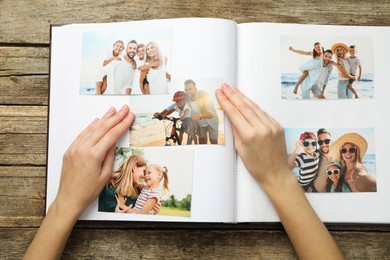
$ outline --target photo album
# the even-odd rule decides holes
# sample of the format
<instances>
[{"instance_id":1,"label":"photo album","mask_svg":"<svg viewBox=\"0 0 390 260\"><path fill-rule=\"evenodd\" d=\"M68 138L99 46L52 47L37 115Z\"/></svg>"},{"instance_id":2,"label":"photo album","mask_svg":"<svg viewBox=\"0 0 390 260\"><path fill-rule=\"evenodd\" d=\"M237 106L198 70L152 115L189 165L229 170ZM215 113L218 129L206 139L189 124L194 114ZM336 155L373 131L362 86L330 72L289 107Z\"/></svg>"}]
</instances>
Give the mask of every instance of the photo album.
<instances>
[{"instance_id":1,"label":"photo album","mask_svg":"<svg viewBox=\"0 0 390 260\"><path fill-rule=\"evenodd\" d=\"M240 89L284 127L289 168L322 221L329 223L390 223L390 177L384 164L389 158L390 141L387 137L390 121L385 111L390 111L388 79L390 64L390 55L384 48L390 44L390 27L340 26L256 23L237 24L233 21L213 18L184 18L174 19L120 22L97 24L71 24L51 27L49 112L46 211L58 192L63 154L72 142L95 118L100 117L111 107L118 109L127 104L136 117L131 127L116 143L114 164L111 177L96 200L84 212L80 220L237 223L242 222L279 222L279 217L265 193L247 171L235 150L232 127L215 96L215 91L225 82Z\"/></svg>"}]
</instances>

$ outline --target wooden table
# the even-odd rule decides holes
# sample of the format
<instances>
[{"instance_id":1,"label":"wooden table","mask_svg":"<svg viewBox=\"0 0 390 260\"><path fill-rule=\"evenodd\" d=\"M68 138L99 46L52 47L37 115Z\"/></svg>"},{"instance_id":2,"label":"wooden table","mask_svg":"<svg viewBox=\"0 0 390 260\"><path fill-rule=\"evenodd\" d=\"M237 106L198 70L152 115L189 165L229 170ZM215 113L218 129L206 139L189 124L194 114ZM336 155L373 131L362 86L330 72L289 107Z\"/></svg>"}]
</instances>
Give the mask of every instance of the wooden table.
<instances>
[{"instance_id":1,"label":"wooden table","mask_svg":"<svg viewBox=\"0 0 390 260\"><path fill-rule=\"evenodd\" d=\"M0 5L0 207L0 259L20 258L33 238L44 216L46 160L49 48L49 23L62 24L67 23L106 22L161 18L184 17L216 17L232 19L238 22L267 22L390 26L390 1L317 1L311 5L306 0L286 1L232 1L146 1L50 1L41 0L33 1L1 0ZM133 258L140 259L169 258L196 258L295 259L296 255L281 224L241 224L237 225L209 224L87 222L78 222L64 251L64 258ZM341 225L327 225L346 258L351 259L390 259L390 227L385 225ZM387 51L388 46L383 46L383 51Z\"/></svg>"}]
</instances>

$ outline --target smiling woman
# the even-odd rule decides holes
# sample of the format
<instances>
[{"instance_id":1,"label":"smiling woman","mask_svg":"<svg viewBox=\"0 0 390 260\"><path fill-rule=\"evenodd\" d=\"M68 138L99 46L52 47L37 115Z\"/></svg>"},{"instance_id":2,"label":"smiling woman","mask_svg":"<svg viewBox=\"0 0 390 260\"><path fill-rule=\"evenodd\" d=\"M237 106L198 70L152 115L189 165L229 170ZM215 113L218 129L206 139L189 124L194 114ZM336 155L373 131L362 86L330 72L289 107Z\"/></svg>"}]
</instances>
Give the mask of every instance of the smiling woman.
<instances>
[{"instance_id":1,"label":"smiling woman","mask_svg":"<svg viewBox=\"0 0 390 260\"><path fill-rule=\"evenodd\" d=\"M342 169L342 174L344 174L346 182L350 188L352 192L376 192L376 180L374 176L370 176L363 164L363 159L365 155L367 150L368 144L365 138L359 134L355 133L347 133L339 138L332 144L331 149L331 154L332 158L340 162Z\"/></svg>"}]
</instances>

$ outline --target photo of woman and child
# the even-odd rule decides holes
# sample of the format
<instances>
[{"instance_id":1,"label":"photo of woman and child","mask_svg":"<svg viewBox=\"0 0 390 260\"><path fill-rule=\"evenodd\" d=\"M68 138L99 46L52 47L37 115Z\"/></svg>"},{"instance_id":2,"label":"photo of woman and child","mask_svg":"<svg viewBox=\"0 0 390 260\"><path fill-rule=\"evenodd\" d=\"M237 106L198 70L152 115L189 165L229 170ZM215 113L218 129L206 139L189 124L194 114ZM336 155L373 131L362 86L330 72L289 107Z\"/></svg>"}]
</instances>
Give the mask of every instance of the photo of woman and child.
<instances>
[{"instance_id":1,"label":"photo of woman and child","mask_svg":"<svg viewBox=\"0 0 390 260\"><path fill-rule=\"evenodd\" d=\"M282 73L281 77L282 87L282 99L340 99L363 98L373 98L373 76L372 45L370 37L357 36L344 37L344 39L352 44L348 45L342 42L336 42L341 37L321 37L327 45L327 49L318 41L314 42L312 50L302 50L287 44L295 43L298 47L308 43L308 39L301 39L291 36L281 38L282 48L286 48L282 52ZM298 67L301 74L294 72ZM312 56L310 60L304 59L308 56ZM363 75L363 65L364 64L365 71ZM356 56L359 48L359 57ZM299 67L296 64L301 64Z\"/></svg>"},{"instance_id":2,"label":"photo of woman and child","mask_svg":"<svg viewBox=\"0 0 390 260\"><path fill-rule=\"evenodd\" d=\"M175 80L173 86L177 91L170 95L154 97L148 97L148 102L140 100L132 99L132 107L136 113L136 118L134 123L130 129L130 146L141 147L153 146L215 144L224 144L224 129L223 112L220 107L216 106L218 104L214 96L208 94L216 86L222 82L218 79L199 79L200 87L198 87L198 80L188 79L184 80Z\"/></svg>"},{"instance_id":3,"label":"photo of woman and child","mask_svg":"<svg viewBox=\"0 0 390 260\"><path fill-rule=\"evenodd\" d=\"M160 155L160 161L166 161L171 167L164 166L157 163L148 163L143 154L145 151L141 149L127 148L117 148L116 155L116 163L110 179L100 194L98 204L98 212L108 212L151 215L182 216L189 217L191 205L191 189L192 185L191 181L183 181L183 176L191 180L192 178L192 151L183 151L183 160L187 166L172 164L173 160L169 160L166 156ZM148 157L156 160L158 151L149 152ZM163 153L171 154L170 150Z\"/></svg>"},{"instance_id":4,"label":"photo of woman and child","mask_svg":"<svg viewBox=\"0 0 390 260\"><path fill-rule=\"evenodd\" d=\"M169 30L165 35L160 32L150 31L132 33L120 32L89 32L83 34L82 62L81 67L81 79L80 94L87 94L106 95L155 94L167 94L171 76L169 72L168 63L170 54L171 40L171 34ZM114 39L111 49L107 50L109 45L108 38ZM130 40L127 35L135 35ZM124 39L129 39L129 40L126 45Z\"/></svg>"},{"instance_id":5,"label":"photo of woman and child","mask_svg":"<svg viewBox=\"0 0 390 260\"><path fill-rule=\"evenodd\" d=\"M370 153L367 153L368 149L367 137L369 139L371 146L374 146L372 129L362 129L360 134L356 132L351 132L345 133L345 130L339 129L333 129L329 131L323 128L318 129L317 134L311 131L305 131L300 133L294 147L291 146L291 142L301 129L286 128L286 141L290 143L288 163L289 166L302 188L307 192L376 192L376 176L374 147L370 149ZM331 132L338 138L333 141Z\"/></svg>"}]
</instances>

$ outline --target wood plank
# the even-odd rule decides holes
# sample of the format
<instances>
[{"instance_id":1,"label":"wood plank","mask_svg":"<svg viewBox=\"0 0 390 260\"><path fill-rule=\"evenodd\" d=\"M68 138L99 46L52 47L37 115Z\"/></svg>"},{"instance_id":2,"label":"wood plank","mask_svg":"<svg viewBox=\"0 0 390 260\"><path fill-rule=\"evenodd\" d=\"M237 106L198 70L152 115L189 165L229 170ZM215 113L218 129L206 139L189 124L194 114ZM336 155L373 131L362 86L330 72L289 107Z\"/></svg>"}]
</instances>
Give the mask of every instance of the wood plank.
<instances>
[{"instance_id":1,"label":"wood plank","mask_svg":"<svg viewBox=\"0 0 390 260\"><path fill-rule=\"evenodd\" d=\"M39 133L47 133L47 106L4 106L0 105L0 121L2 122L2 126L0 130L0 134L11 133L30 133L34 134Z\"/></svg>"},{"instance_id":2,"label":"wood plank","mask_svg":"<svg viewBox=\"0 0 390 260\"><path fill-rule=\"evenodd\" d=\"M8 76L0 77L0 104L25 105L48 105L48 75L31 75L33 76ZM19 69L22 74L31 74L30 67L24 67ZM47 61L45 60L37 60L36 63L43 63ZM3 63L3 58L0 56L0 63ZM19 57L20 59L24 59L23 57ZM42 64L38 65L41 66L45 66ZM48 71L44 72L47 74Z\"/></svg>"},{"instance_id":3,"label":"wood plank","mask_svg":"<svg viewBox=\"0 0 390 260\"><path fill-rule=\"evenodd\" d=\"M0 166L0 177L28 177L32 178L37 177L46 177L46 167L42 167L42 166L38 167L28 166Z\"/></svg>"},{"instance_id":4,"label":"wood plank","mask_svg":"<svg viewBox=\"0 0 390 260\"><path fill-rule=\"evenodd\" d=\"M0 134L0 165L46 165L46 152L47 134Z\"/></svg>"},{"instance_id":5,"label":"wood plank","mask_svg":"<svg viewBox=\"0 0 390 260\"><path fill-rule=\"evenodd\" d=\"M281 231L269 231L247 230L243 231L197 230L178 230L161 232L160 230L143 230L141 234L139 230L123 229L74 229L64 251L63 259L78 259L82 258L97 259L109 258L142 259L186 259L291 259L297 258L292 246L286 234ZM331 232L340 247L346 259L387 259L390 254L390 233L342 232ZM0 243L8 250L0 250L0 259L16 259L22 256L37 231L32 228L23 228L19 229L9 228L0 229Z\"/></svg>"},{"instance_id":6,"label":"wood plank","mask_svg":"<svg viewBox=\"0 0 390 260\"><path fill-rule=\"evenodd\" d=\"M134 20L168 18L185 16L190 17L212 17L232 19L239 23L246 22L268 22L291 23L320 24L361 25L390 25L390 6L387 0L371 1L358 0L353 2L353 9L349 2L337 2L337 4L322 5L317 2L309 2L305 0L296 0L293 5L288 1L275 1L271 0L255 1L235 1L231 0L225 1L209 1L205 0L197 1L183 0L159 1L157 6L156 1L146 0L128 1L102 0L91 3L87 1L70 1L62 2L41 0L35 1L25 1L3 0L1 4L0 26L0 43L18 43L49 44L50 24L83 23L112 22ZM335 10L337 6L337 15Z\"/></svg>"},{"instance_id":7,"label":"wood plank","mask_svg":"<svg viewBox=\"0 0 390 260\"><path fill-rule=\"evenodd\" d=\"M2 46L4 47L0 47L0 76L19 75L44 74L48 74L49 69L49 48L45 47L7 47Z\"/></svg>"}]
</instances>

